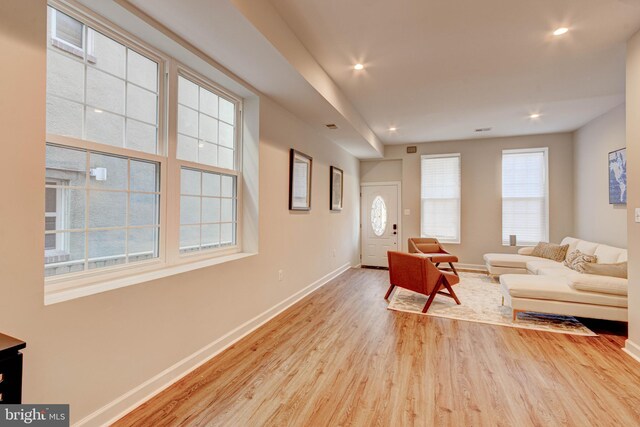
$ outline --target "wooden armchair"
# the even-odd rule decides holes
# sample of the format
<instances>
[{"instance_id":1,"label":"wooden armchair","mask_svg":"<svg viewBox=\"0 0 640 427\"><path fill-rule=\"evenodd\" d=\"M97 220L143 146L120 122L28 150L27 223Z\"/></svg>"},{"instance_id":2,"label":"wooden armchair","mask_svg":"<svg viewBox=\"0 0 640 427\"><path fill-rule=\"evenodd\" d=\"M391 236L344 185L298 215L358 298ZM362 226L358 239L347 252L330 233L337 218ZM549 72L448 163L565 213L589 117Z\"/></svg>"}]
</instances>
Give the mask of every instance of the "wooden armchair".
<instances>
[{"instance_id":1,"label":"wooden armchair","mask_svg":"<svg viewBox=\"0 0 640 427\"><path fill-rule=\"evenodd\" d=\"M390 286L384 298L388 299L395 286L401 287L425 295L430 296L421 312L426 313L435 298L436 294L440 294L454 299L457 304L461 304L451 287L459 282L459 276L440 270L433 264L429 258L420 255L389 251L387 254L389 265ZM441 291L444 287L449 293Z\"/></svg>"},{"instance_id":2,"label":"wooden armchair","mask_svg":"<svg viewBox=\"0 0 640 427\"><path fill-rule=\"evenodd\" d=\"M451 254L443 248L437 238L408 238L408 245L409 253L417 253L429 258L434 263L437 268L440 263L448 263L452 272L456 275L459 275L453 263L459 261L457 256Z\"/></svg>"}]
</instances>

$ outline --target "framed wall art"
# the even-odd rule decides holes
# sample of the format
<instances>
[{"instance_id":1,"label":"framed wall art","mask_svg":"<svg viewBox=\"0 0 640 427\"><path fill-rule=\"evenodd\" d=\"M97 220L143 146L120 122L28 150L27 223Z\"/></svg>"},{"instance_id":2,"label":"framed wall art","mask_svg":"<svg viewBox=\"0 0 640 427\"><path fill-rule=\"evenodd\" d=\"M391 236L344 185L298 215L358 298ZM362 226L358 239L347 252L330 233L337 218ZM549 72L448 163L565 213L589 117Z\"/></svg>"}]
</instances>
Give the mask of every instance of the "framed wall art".
<instances>
[{"instance_id":1,"label":"framed wall art","mask_svg":"<svg viewBox=\"0 0 640 427\"><path fill-rule=\"evenodd\" d=\"M343 207L343 170L333 166L330 166L330 210L335 211L341 211Z\"/></svg>"},{"instance_id":2,"label":"framed wall art","mask_svg":"<svg viewBox=\"0 0 640 427\"><path fill-rule=\"evenodd\" d=\"M313 158L292 148L290 151L290 172L289 195L289 209L294 210L307 211L311 209L311 189L312 167Z\"/></svg>"}]
</instances>

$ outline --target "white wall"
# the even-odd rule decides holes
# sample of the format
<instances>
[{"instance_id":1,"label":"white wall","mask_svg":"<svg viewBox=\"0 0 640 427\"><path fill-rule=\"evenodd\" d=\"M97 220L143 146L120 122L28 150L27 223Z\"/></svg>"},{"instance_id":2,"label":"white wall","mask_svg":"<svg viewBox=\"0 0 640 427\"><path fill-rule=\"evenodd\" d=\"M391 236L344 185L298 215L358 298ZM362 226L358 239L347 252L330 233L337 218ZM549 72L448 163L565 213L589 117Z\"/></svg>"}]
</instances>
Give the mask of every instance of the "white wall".
<instances>
[{"instance_id":1,"label":"white wall","mask_svg":"<svg viewBox=\"0 0 640 427\"><path fill-rule=\"evenodd\" d=\"M625 104L616 108L592 121L578 130L574 134L574 232L577 237L588 240L625 248L627 247L627 240L626 205L609 205L608 188L609 177L608 164L608 153L626 146L625 111Z\"/></svg>"},{"instance_id":2,"label":"white wall","mask_svg":"<svg viewBox=\"0 0 640 427\"><path fill-rule=\"evenodd\" d=\"M573 143L571 133L530 136L422 143L417 145L417 154L407 154L405 145L385 146L385 159L402 159L402 210L409 209L411 215L403 216L402 249L407 250L407 238L420 236L420 155L427 154L461 153L461 243L444 245L458 256L461 263L478 265L483 264L482 254L489 252L515 252L514 248L502 246L501 215L501 159L503 149L549 147L550 211L550 240L557 243L564 237L573 233Z\"/></svg>"},{"instance_id":3,"label":"white wall","mask_svg":"<svg viewBox=\"0 0 640 427\"><path fill-rule=\"evenodd\" d=\"M383 160L379 161L360 161L360 179L362 183L369 182L383 182L402 181L402 160Z\"/></svg>"},{"instance_id":4,"label":"white wall","mask_svg":"<svg viewBox=\"0 0 640 427\"><path fill-rule=\"evenodd\" d=\"M640 360L640 225L634 221L634 210L640 206L640 161L640 31L627 42L626 95L626 120L627 160L628 203L627 222L629 269L629 299L628 303L629 311L629 337L626 344L626 349L633 354Z\"/></svg>"},{"instance_id":5,"label":"white wall","mask_svg":"<svg viewBox=\"0 0 640 427\"><path fill-rule=\"evenodd\" d=\"M2 68L0 83L0 115L3 132L1 137L0 178L5 183L0 213L0 331L26 340L24 384L24 401L35 403L71 403L72 421L77 421L331 272L343 266L358 264L358 217L359 161L320 136L311 128L267 98L260 98L260 204L259 255L212 267L49 306L43 304L43 264L45 124L45 60L46 2L42 0L6 0L0 3L0 47L4 62L11 65ZM289 147L294 147L314 157L312 209L310 213L292 213L287 209ZM344 169L344 210L338 213L329 211L329 164ZM279 269L284 270L284 281L278 282Z\"/></svg>"}]
</instances>

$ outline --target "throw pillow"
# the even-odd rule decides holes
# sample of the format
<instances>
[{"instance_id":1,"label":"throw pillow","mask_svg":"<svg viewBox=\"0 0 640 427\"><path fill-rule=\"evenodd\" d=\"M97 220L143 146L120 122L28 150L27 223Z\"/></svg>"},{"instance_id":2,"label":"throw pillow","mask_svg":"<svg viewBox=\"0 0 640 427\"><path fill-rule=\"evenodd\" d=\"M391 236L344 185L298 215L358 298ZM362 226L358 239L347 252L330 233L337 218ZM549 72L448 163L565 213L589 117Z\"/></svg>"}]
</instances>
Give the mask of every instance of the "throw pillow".
<instances>
[{"instance_id":1,"label":"throw pillow","mask_svg":"<svg viewBox=\"0 0 640 427\"><path fill-rule=\"evenodd\" d=\"M584 270L584 266L589 263L596 263L598 257L594 255L588 255L576 250L568 255L566 261L565 259L564 265L583 274Z\"/></svg>"},{"instance_id":2,"label":"throw pillow","mask_svg":"<svg viewBox=\"0 0 640 427\"><path fill-rule=\"evenodd\" d=\"M552 261L561 262L565 259L566 255L569 245L560 245L549 243L543 242L539 242L533 250L531 254L533 256L554 260Z\"/></svg>"},{"instance_id":3,"label":"throw pillow","mask_svg":"<svg viewBox=\"0 0 640 427\"><path fill-rule=\"evenodd\" d=\"M613 277L628 279L627 270L627 262L622 262L620 263L606 264L588 263L584 264L583 269L583 273L597 275Z\"/></svg>"}]
</instances>

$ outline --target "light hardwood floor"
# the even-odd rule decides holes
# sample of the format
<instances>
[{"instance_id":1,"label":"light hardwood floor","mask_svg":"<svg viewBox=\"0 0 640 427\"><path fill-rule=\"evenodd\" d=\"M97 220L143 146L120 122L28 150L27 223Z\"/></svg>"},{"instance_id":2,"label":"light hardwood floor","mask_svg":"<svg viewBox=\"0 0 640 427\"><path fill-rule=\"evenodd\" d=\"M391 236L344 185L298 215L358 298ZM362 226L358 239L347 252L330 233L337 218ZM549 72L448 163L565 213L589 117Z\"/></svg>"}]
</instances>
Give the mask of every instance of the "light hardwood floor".
<instances>
[{"instance_id":1,"label":"light hardwood floor","mask_svg":"<svg viewBox=\"0 0 640 427\"><path fill-rule=\"evenodd\" d=\"M603 333L598 337L582 337L480 324L390 311L383 299L388 283L388 271L352 269L311 295L117 422L118 426L158 426L197 425L248 426L640 426L640 364L621 351L625 337L619 333ZM620 324L603 323L606 329L620 329ZM589 327L603 327L598 323Z\"/></svg>"}]
</instances>

